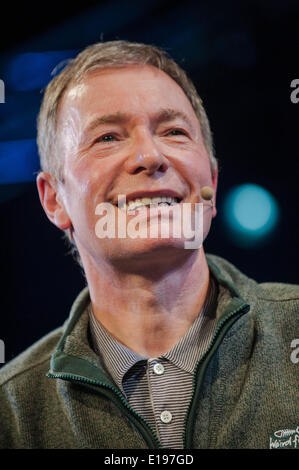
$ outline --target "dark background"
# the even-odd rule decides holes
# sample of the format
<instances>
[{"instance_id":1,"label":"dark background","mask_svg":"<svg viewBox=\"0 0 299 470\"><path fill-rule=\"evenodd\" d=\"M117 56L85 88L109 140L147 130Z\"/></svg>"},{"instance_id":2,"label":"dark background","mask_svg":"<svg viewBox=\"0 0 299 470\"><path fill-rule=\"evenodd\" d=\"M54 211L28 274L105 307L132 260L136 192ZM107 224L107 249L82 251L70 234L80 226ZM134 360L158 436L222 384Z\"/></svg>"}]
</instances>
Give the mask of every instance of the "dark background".
<instances>
[{"instance_id":1,"label":"dark background","mask_svg":"<svg viewBox=\"0 0 299 470\"><path fill-rule=\"evenodd\" d=\"M116 1L86 2L81 7L74 5L69 9L62 9L61 3L44 2L38 7L30 3L6 5L1 21L2 25L0 47L0 76L5 82L8 64L17 54L31 52L58 51L77 51L94 42L119 39L155 44L167 50L192 78L204 102L214 135L216 152L221 168L217 199L218 213L205 246L206 251L225 257L248 275L259 281L275 281L299 283L298 266L298 142L299 104L293 104L290 99L292 79L299 78L298 62L299 42L299 2L290 0L248 1L150 1ZM79 268L68 254L60 233L47 219L40 205L33 177L29 180L0 184L1 238L1 259L2 263L0 337L5 343L6 362L65 320L75 297L85 283ZM278 226L272 235L262 244L249 248L236 246L223 220L221 209L226 194L233 185L253 182L267 188L279 203L280 217ZM0 142L23 139L34 139L36 135L35 122L42 96L40 90L16 91L7 87L5 104L0 104ZM22 70L18 70L16 79L22 81Z\"/></svg>"}]
</instances>

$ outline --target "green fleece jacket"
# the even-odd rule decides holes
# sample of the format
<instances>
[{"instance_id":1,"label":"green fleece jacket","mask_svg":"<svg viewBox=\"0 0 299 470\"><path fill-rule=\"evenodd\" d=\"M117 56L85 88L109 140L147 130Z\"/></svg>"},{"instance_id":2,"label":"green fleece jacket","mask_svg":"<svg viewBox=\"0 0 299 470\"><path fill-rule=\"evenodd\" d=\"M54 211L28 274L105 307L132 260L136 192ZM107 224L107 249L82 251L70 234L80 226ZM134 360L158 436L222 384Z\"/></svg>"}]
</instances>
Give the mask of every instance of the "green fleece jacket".
<instances>
[{"instance_id":1,"label":"green fleece jacket","mask_svg":"<svg viewBox=\"0 0 299 470\"><path fill-rule=\"evenodd\" d=\"M296 353L291 344L298 337L299 286L274 283L259 284L247 277L222 258L207 254L209 268L219 283L219 290L217 311L218 325L211 343L194 370L194 390L185 422L184 440L186 449L211 448L299 448L298 370L299 366ZM145 420L130 407L122 394L103 371L100 359L90 346L87 306L89 302L89 295L86 287L76 300L64 325L40 340L19 356L8 363L0 371L0 448L50 448L147 449L162 448L158 438Z\"/></svg>"}]
</instances>

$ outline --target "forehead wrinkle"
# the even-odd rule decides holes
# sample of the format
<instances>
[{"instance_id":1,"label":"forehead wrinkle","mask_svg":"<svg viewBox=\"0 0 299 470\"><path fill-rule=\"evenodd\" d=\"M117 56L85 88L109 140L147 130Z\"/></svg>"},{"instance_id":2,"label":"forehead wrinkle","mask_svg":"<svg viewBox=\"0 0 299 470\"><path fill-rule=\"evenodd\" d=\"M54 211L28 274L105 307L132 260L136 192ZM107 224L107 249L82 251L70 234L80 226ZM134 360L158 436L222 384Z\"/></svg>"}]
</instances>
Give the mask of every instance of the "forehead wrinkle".
<instances>
[{"instance_id":1,"label":"forehead wrinkle","mask_svg":"<svg viewBox=\"0 0 299 470\"><path fill-rule=\"evenodd\" d=\"M87 126L85 130L86 133L90 132L97 128L99 125L108 123L113 124L121 124L129 120L130 120L130 115L126 113L119 112L115 112L117 113L107 114L102 116L98 116L91 120L91 121Z\"/></svg>"},{"instance_id":2,"label":"forehead wrinkle","mask_svg":"<svg viewBox=\"0 0 299 470\"><path fill-rule=\"evenodd\" d=\"M84 133L88 133L94 130L102 124L123 124L132 120L133 120L134 116L127 113L119 112L108 114L102 116L98 116L91 120L91 121L87 126ZM151 119L152 123L156 125L174 120L178 118L181 119L194 131L194 127L189 117L182 111L169 108L165 108L160 110L152 115Z\"/></svg>"}]
</instances>

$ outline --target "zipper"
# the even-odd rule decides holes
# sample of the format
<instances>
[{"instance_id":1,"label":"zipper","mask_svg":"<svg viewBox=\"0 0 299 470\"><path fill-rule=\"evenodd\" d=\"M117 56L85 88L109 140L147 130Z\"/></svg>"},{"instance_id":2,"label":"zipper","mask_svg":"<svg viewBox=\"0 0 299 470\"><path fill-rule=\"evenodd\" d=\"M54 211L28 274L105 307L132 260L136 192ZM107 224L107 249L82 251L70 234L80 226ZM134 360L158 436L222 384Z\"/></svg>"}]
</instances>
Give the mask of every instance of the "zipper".
<instances>
[{"instance_id":1,"label":"zipper","mask_svg":"<svg viewBox=\"0 0 299 470\"><path fill-rule=\"evenodd\" d=\"M218 348L225 334L236 320L249 311L250 307L247 303L243 305L222 319L217 326L212 339L206 351L196 365L193 376L193 384L191 397L184 424L184 436L183 434L184 449L190 448L192 433L195 417L195 409L197 401L196 398L198 396L201 386L206 368L211 358ZM226 328L223 328L226 323ZM215 347L216 340L217 342L216 347ZM222 330L222 334L220 335L221 330Z\"/></svg>"},{"instance_id":2,"label":"zipper","mask_svg":"<svg viewBox=\"0 0 299 470\"><path fill-rule=\"evenodd\" d=\"M65 373L56 373L48 372L47 376L51 378L56 378L79 382L90 388L99 392L98 386L111 391L118 396L125 408L125 414L131 418L144 439L149 446L149 448L157 449L158 448L163 448L158 438L149 423L131 407L127 402L121 392L114 387L88 378L76 375ZM109 398L120 408L119 402L112 398L110 393L103 393L103 389L101 392ZM148 433L144 426L145 425L150 432ZM122 407L121 409L123 412L124 410Z\"/></svg>"},{"instance_id":3,"label":"zipper","mask_svg":"<svg viewBox=\"0 0 299 470\"><path fill-rule=\"evenodd\" d=\"M183 439L184 449L189 448L191 442L193 425L195 416L196 396L198 395L203 378L205 370L209 362L209 360L216 351L225 334L235 321L242 315L248 312L250 306L245 303L222 319L217 326L212 339L206 351L196 365L193 376L192 393L187 412L185 417ZM120 391L111 385L94 380L83 376L66 373L53 373L49 371L46 375L51 378L58 378L78 382L89 388L110 398L118 407L122 411L132 420L149 447L153 449L159 449L163 448L157 436L149 423L129 405ZM114 400L109 390L120 399L123 406L120 407L119 400ZM225 323L227 327L223 329ZM98 387L102 387L101 391ZM107 389L106 393L103 391ZM216 347L214 348L216 342Z\"/></svg>"}]
</instances>

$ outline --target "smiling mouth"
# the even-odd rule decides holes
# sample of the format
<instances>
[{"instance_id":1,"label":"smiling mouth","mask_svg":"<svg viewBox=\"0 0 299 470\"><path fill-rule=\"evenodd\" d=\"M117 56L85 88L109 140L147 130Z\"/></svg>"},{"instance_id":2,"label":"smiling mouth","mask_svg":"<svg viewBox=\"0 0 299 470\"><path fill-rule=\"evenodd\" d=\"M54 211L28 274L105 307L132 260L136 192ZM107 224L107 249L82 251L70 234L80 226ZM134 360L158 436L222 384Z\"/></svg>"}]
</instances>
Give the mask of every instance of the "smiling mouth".
<instances>
[{"instance_id":1,"label":"smiling mouth","mask_svg":"<svg viewBox=\"0 0 299 470\"><path fill-rule=\"evenodd\" d=\"M158 208L161 207L171 208L181 203L185 196L180 193L179 192L169 188L164 188L156 189L150 188L152 189L141 190L132 192L125 194L120 191L116 197L110 202L119 209L127 211L135 211L145 209L150 209L156 207Z\"/></svg>"},{"instance_id":2,"label":"smiling mouth","mask_svg":"<svg viewBox=\"0 0 299 470\"><path fill-rule=\"evenodd\" d=\"M169 196L157 196L153 197L145 197L132 199L126 203L125 200L121 201L117 205L118 208L123 210L130 211L140 210L145 208L164 207L171 207L179 204L182 200L181 198Z\"/></svg>"}]
</instances>

